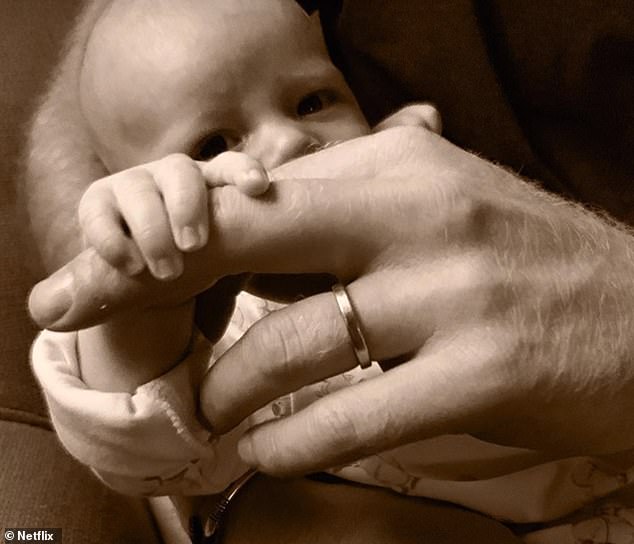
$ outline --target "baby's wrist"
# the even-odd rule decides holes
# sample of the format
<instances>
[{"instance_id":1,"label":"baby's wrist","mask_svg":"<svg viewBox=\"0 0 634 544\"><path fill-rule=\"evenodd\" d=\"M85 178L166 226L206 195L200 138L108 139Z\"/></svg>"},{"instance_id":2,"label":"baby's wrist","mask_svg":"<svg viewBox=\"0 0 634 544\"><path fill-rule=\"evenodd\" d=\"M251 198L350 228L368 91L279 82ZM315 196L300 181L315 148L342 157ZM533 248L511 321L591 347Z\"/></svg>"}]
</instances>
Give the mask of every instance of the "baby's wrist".
<instances>
[{"instance_id":1,"label":"baby's wrist","mask_svg":"<svg viewBox=\"0 0 634 544\"><path fill-rule=\"evenodd\" d=\"M193 302L173 308L130 313L116 317L106 323L79 331L77 339L77 349L81 378L89 388L107 392L125 392L132 393L140 386L161 376L170 370L186 357L192 341L193 333Z\"/></svg>"}]
</instances>

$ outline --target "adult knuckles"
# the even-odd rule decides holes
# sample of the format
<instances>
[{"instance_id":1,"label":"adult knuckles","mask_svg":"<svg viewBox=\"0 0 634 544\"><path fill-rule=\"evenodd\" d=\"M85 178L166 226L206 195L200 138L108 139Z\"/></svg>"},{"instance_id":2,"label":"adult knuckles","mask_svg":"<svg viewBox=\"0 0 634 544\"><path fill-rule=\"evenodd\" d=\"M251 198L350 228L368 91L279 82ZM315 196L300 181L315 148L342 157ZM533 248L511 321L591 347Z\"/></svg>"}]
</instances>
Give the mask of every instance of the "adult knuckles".
<instances>
[{"instance_id":1,"label":"adult knuckles","mask_svg":"<svg viewBox=\"0 0 634 544\"><path fill-rule=\"evenodd\" d=\"M288 470L287 463L292 460L286 460L283 447L280 443L277 435L273 433L269 427L265 425L252 431L252 436L246 438L251 441L257 456L259 470L272 475L279 474L283 474Z\"/></svg>"},{"instance_id":2,"label":"adult knuckles","mask_svg":"<svg viewBox=\"0 0 634 544\"><path fill-rule=\"evenodd\" d=\"M371 149L374 155L373 171L375 176L396 175L419 175L419 168L427 155L426 151L430 143L430 137L436 137L424 128L413 126L400 126L387 129L374 135Z\"/></svg>"},{"instance_id":3,"label":"adult knuckles","mask_svg":"<svg viewBox=\"0 0 634 544\"><path fill-rule=\"evenodd\" d=\"M359 422L343 403L332 396L308 407L307 435L313 437L318 437L319 450L347 457L363 450L366 443L359 428Z\"/></svg>"},{"instance_id":4,"label":"adult knuckles","mask_svg":"<svg viewBox=\"0 0 634 544\"><path fill-rule=\"evenodd\" d=\"M383 183L392 203L398 207L391 212L405 214L411 219L408 223L427 236L443 235L445 242L475 243L484 244L493 227L498 221L499 210L494 197L485 183L481 183L477 175L472 176L469 168L446 161L446 152L463 156L470 162L472 156L426 130L413 127L393 129L404 142L394 156L378 157L375 176ZM439 150L435 157L431 149L449 146L447 150ZM390 154L389 149L378 153Z\"/></svg>"},{"instance_id":5,"label":"adult knuckles","mask_svg":"<svg viewBox=\"0 0 634 544\"><path fill-rule=\"evenodd\" d=\"M454 273L454 278L456 282L456 289L462 302L471 315L482 316L489 318L498 318L506 312L513 303L513 298L506 280L506 275L497 262L494 256L485 251L480 250L475 252L464 254Z\"/></svg>"},{"instance_id":6,"label":"adult knuckles","mask_svg":"<svg viewBox=\"0 0 634 544\"><path fill-rule=\"evenodd\" d=\"M265 318L256 322L247 332L244 337L244 344L243 348L258 359L258 375L264 382L276 384L283 380L287 380L296 373L295 367L298 361L302 361L309 355L306 351L301 329L298 325L294 316L288 312L282 310L271 313Z\"/></svg>"},{"instance_id":7,"label":"adult knuckles","mask_svg":"<svg viewBox=\"0 0 634 544\"><path fill-rule=\"evenodd\" d=\"M429 143L430 134L428 130L420 126L409 125L392 127L379 133L374 136L382 146L389 145L393 145L395 149L402 149L412 147L418 149Z\"/></svg>"},{"instance_id":8,"label":"adult knuckles","mask_svg":"<svg viewBox=\"0 0 634 544\"><path fill-rule=\"evenodd\" d=\"M452 189L446 191L444 211L444 221L449 239L457 239L479 246L489 240L487 235L490 229L490 223L494 217L495 210L491 203L482 195L478 194L470 188L458 181Z\"/></svg>"}]
</instances>

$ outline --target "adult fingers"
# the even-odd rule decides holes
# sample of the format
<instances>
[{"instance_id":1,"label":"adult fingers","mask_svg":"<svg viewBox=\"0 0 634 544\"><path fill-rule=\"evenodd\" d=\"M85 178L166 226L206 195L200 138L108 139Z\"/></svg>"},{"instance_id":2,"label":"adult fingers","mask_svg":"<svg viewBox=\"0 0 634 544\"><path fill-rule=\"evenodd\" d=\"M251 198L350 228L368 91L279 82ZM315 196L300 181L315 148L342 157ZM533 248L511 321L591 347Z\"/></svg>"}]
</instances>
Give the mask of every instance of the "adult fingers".
<instances>
[{"instance_id":1,"label":"adult fingers","mask_svg":"<svg viewBox=\"0 0 634 544\"><path fill-rule=\"evenodd\" d=\"M207 192L205 181L197 163L184 154L173 154L157 162L153 169L154 179L161 193L169 219L170 228L175 242L179 249L185 251L194 251L207 244L209 221L208 217Z\"/></svg>"},{"instance_id":2,"label":"adult fingers","mask_svg":"<svg viewBox=\"0 0 634 544\"><path fill-rule=\"evenodd\" d=\"M218 359L203 381L200 398L202 414L217 432L227 431L256 410L276 398L322 379L341 373L357 365L345 320L341 317L333 293L323 293L295 303L258 320L236 344ZM420 260L416 265L397 266L391 260L389 266L370 270L346 288L373 360L393 362L419 350L429 338L443 331L455 330L461 326L477 327L490 311L497 292L496 282L487 265L479 256L455 254L436 259L432 256Z\"/></svg>"},{"instance_id":3,"label":"adult fingers","mask_svg":"<svg viewBox=\"0 0 634 544\"><path fill-rule=\"evenodd\" d=\"M183 263L181 254L175 245L164 204L152 173L142 167L129 173L135 177L132 185L122 178L122 182L113 183L114 194L121 214L125 219L132 236L147 263L152 275L159 279L170 280L180 275L183 270Z\"/></svg>"},{"instance_id":4,"label":"adult fingers","mask_svg":"<svg viewBox=\"0 0 634 544\"><path fill-rule=\"evenodd\" d=\"M244 461L264 472L280 475L300 474L332 467L418 440L440 435L468 432L477 433L481 427L506 401L504 378L499 365L493 363L500 358L496 342L492 340L489 330L472 330L463 338L437 339L424 348L411 360L381 375L335 392L317 401L290 417L269 422L252 429L243 436L239 445L239 452Z\"/></svg>"},{"instance_id":5,"label":"adult fingers","mask_svg":"<svg viewBox=\"0 0 634 544\"><path fill-rule=\"evenodd\" d=\"M145 266L145 262L137 246L124 232L123 220L118 210L113 194L109 188L98 181L90 186L80 201L78 212L79 222L85 239L88 245L94 247L101 256L114 267L124 269L127 274L133 275L141 272Z\"/></svg>"},{"instance_id":6,"label":"adult fingers","mask_svg":"<svg viewBox=\"0 0 634 544\"><path fill-rule=\"evenodd\" d=\"M148 297L152 295L151 283L159 281L152 278L148 281L148 273L133 277L120 272L103 259L94 248L90 247L78 255L69 263L35 286L29 295L28 306L32 318L42 329L52 326L59 330L72 330L81 327L76 327L77 322L82 327L88 327L100 322L110 315L111 308L123 306L123 303L133 305L143 297Z\"/></svg>"},{"instance_id":7,"label":"adult fingers","mask_svg":"<svg viewBox=\"0 0 634 544\"><path fill-rule=\"evenodd\" d=\"M358 200L362 189L345 184L346 190L341 190L338 182L278 182L263 199L252 199L229 186L212 192L210 208L214 221L210 242L197 252L184 254L185 272L161 291L145 273L137 276L133 284L94 253L89 252L82 258L77 258L40 283L32 290L29 300L31 315L40 326L57 330L70 330L84 327L89 323L105 319L119 308L126 305L126 296L134 296L138 303L159 305L166 299L172 301L176 295L193 296L210 286L220 277L250 271L266 273L311 273L317 271L329 272L345 280L357 277L372 258L372 246L388 240L369 239L364 225L350 217L348 198ZM380 218L368 216L377 225L365 227L384 230ZM100 275L107 276L108 281L100 281ZM297 213L308 209L312 213Z\"/></svg>"},{"instance_id":8,"label":"adult fingers","mask_svg":"<svg viewBox=\"0 0 634 544\"><path fill-rule=\"evenodd\" d=\"M132 277L123 273L108 263L92 248L88 248L63 267L41 282L35 285L29 294L28 306L31 317L39 327L62 331L75 330L92 326L105 321L115 313L128 308L143 308L167 306L180 304L211 287L217 281L218 276L206 273L204 260L196 266L189 267L185 274L169 283L157 279L146 271Z\"/></svg>"},{"instance_id":9,"label":"adult fingers","mask_svg":"<svg viewBox=\"0 0 634 544\"><path fill-rule=\"evenodd\" d=\"M249 198L232 187L224 187L210 191L210 214L214 219L210 242L199 251L186 255L185 273L161 293L143 276L138 277L135 286L137 300L151 301L143 292L152 293L154 304L159 304L165 295L171 297L174 292L191 296L212 284L218 277L249 271L261 273L329 273L347 281L360 276L386 247L391 247L423 214L418 201L426 192L420 180L433 179L437 168L431 154L424 155L425 147L457 149L424 129L395 129L342 144L299 160L278 170L275 176L293 178L275 183L261 199ZM117 287L114 274L92 257L62 269L53 279L41 282L32 292L30 302L33 317L41 326L63 330L83 327L86 323L105 318L126 302L120 294L129 288L127 280L121 276L122 288ZM90 263L96 266L94 274L78 273L77 277L71 277ZM347 179L309 180L305 178L340 175ZM103 301L109 309L106 313L91 303L95 300ZM97 271L109 273L109 282L99 282ZM402 163L415 160L409 175ZM78 290L88 297L79 301ZM87 278L94 280L91 285L84 284ZM400 174L400 179L385 179Z\"/></svg>"},{"instance_id":10,"label":"adult fingers","mask_svg":"<svg viewBox=\"0 0 634 544\"><path fill-rule=\"evenodd\" d=\"M214 364L202 383L200 398L202 414L216 432L228 431L250 414L281 395L298 390L303 386L346 371L358 365L346 326L332 293L323 293L298 302L275 312L256 322L239 341ZM420 300L427 298L432 311L435 287L430 281L426 287L427 293L421 293L418 282L407 282L407 273L400 274L392 270L363 277L348 286L347 290L374 360L390 359L419 349L435 328L434 311L420 312Z\"/></svg>"}]
</instances>

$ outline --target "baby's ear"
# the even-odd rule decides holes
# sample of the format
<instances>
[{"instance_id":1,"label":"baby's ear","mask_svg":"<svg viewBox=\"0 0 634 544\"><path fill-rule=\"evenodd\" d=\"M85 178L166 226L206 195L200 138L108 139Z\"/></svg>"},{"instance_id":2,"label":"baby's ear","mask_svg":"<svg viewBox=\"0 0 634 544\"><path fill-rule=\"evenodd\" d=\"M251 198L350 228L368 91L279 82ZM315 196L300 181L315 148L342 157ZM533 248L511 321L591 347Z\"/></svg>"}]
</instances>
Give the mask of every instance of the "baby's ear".
<instances>
[{"instance_id":1,"label":"baby's ear","mask_svg":"<svg viewBox=\"0 0 634 544\"><path fill-rule=\"evenodd\" d=\"M432 103L423 103L411 104L400 109L384 119L373 128L373 132L379 132L389 128L405 126L416 126L425 128L437 134L441 134L442 130L442 122L440 114L437 108Z\"/></svg>"}]
</instances>

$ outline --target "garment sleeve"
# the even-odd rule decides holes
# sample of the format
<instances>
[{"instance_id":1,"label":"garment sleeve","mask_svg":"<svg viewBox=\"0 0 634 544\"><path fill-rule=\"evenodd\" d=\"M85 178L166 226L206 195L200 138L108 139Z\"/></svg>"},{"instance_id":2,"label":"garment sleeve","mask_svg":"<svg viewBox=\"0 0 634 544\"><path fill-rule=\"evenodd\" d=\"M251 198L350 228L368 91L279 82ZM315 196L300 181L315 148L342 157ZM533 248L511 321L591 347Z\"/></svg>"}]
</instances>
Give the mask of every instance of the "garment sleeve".
<instances>
[{"instance_id":1,"label":"garment sleeve","mask_svg":"<svg viewBox=\"0 0 634 544\"><path fill-rule=\"evenodd\" d=\"M66 449L81 462L87 465L109 486L122 493L140 495L193 494L217 493L246 470L237 453L237 441L245 429L246 423L221 437L212 436L199 422L196 416L198 386L209 363L211 347L201 339L197 340L189 357L162 376L137 388L133 394L93 391L81 379L77 350L77 332L42 331L32 346L31 358L33 369L44 391L55 430Z\"/></svg>"}]
</instances>

